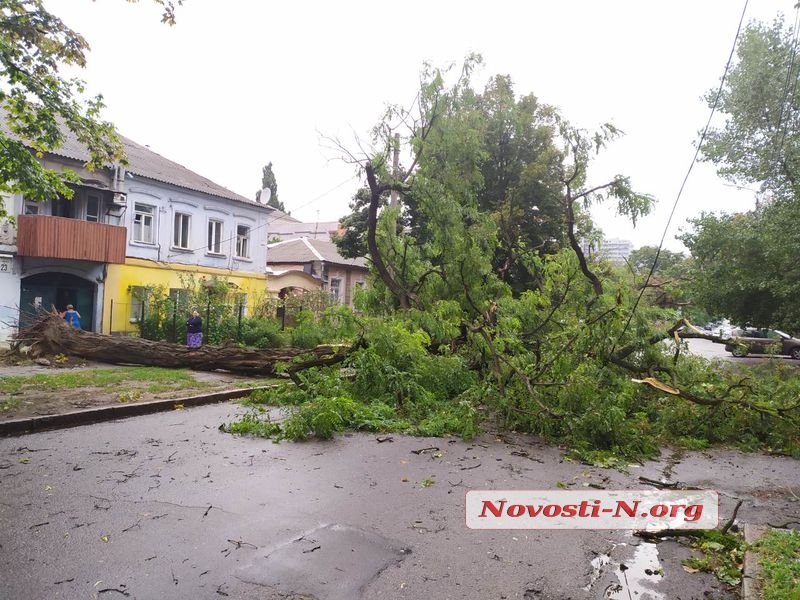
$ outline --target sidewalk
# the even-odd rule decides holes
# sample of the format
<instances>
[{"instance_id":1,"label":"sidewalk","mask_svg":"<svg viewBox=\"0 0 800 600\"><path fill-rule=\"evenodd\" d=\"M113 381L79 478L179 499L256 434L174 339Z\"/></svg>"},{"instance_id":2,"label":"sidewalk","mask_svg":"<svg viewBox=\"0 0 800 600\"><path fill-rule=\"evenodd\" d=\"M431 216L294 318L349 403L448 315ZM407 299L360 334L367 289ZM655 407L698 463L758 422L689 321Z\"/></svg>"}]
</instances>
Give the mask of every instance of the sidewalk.
<instances>
[{"instance_id":1,"label":"sidewalk","mask_svg":"<svg viewBox=\"0 0 800 600\"><path fill-rule=\"evenodd\" d=\"M222 402L245 397L255 390L266 389L269 385L246 385L251 382L261 382L265 378L254 378L223 372L192 371L200 387L207 387L210 383L214 388L198 394L192 389L177 390L172 393L167 392L156 395L170 394L169 398L143 399L126 398L124 402L118 398L119 390L101 392L96 388L86 388L83 394L87 401L76 402L84 388L73 388L59 396L56 390L15 394L0 398L0 407L5 402L24 402L29 406L38 406L37 414L29 414L31 409L20 411L14 417L14 408L4 409L0 414L0 435L17 435L45 430L69 427L207 404ZM0 380L9 377L30 377L38 375L51 376L79 371L120 368L120 365L82 360L80 364L67 366L30 364L22 365L0 365ZM91 408L75 409L83 405L91 405ZM134 368L138 365L126 365Z\"/></svg>"}]
</instances>

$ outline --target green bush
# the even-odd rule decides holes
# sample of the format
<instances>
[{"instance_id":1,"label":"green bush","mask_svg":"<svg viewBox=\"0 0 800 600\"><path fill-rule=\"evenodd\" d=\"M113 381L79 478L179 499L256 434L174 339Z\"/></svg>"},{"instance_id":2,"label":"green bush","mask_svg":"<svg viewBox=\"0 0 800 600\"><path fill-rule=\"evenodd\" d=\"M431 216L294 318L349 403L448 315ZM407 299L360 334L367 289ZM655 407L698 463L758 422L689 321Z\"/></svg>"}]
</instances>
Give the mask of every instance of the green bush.
<instances>
[{"instance_id":1,"label":"green bush","mask_svg":"<svg viewBox=\"0 0 800 600\"><path fill-rule=\"evenodd\" d=\"M251 318L243 321L242 326L241 341L244 345L261 349L270 348L277 348L287 345L289 337L286 333L281 330L281 323L275 319L269 318Z\"/></svg>"},{"instance_id":2,"label":"green bush","mask_svg":"<svg viewBox=\"0 0 800 600\"><path fill-rule=\"evenodd\" d=\"M290 339L292 347L311 349L321 344L324 338L324 330L316 321L314 315L310 310L304 309L297 314L295 326L289 330Z\"/></svg>"}]
</instances>

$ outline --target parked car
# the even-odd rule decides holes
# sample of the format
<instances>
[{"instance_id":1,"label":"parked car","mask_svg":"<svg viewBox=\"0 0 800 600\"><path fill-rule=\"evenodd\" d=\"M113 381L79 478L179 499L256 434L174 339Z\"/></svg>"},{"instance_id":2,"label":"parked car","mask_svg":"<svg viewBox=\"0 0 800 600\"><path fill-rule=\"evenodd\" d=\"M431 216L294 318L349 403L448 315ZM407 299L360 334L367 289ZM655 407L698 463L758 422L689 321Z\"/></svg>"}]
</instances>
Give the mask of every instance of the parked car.
<instances>
[{"instance_id":1,"label":"parked car","mask_svg":"<svg viewBox=\"0 0 800 600\"><path fill-rule=\"evenodd\" d=\"M725 350L729 351L734 357L741 357L751 354L784 355L796 359L800 359L800 339L793 337L786 333L778 330L748 328L743 330L738 330L725 346Z\"/></svg>"},{"instance_id":2,"label":"parked car","mask_svg":"<svg viewBox=\"0 0 800 600\"><path fill-rule=\"evenodd\" d=\"M710 322L703 327L703 329L712 335L724 339L731 337L732 327L728 319L723 319L719 321Z\"/></svg>"}]
</instances>

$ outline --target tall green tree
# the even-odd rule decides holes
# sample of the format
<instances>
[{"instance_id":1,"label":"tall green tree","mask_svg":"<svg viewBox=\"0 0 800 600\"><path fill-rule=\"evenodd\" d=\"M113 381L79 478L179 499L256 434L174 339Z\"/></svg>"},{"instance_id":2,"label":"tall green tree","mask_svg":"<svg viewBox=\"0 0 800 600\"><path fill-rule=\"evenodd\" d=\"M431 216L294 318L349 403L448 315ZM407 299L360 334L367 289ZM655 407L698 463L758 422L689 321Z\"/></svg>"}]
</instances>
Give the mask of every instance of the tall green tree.
<instances>
[{"instance_id":1,"label":"tall green tree","mask_svg":"<svg viewBox=\"0 0 800 600\"><path fill-rule=\"evenodd\" d=\"M692 253L693 259L689 285L691 297L711 314L726 316L738 324L765 327L773 326L800 334L800 262L797 257L800 246L800 233L791 224L800 220L800 202L782 201L767 206L758 211L731 215L705 214L692 221L693 231L683 235L682 240Z\"/></svg>"},{"instance_id":2,"label":"tall green tree","mask_svg":"<svg viewBox=\"0 0 800 600\"><path fill-rule=\"evenodd\" d=\"M627 178L619 176L599 185L587 185L587 168L592 155L620 132L608 124L592 135L570 125L554 109L540 105L532 95L517 101L509 77L494 77L481 95L472 88L471 74L480 63L479 57L471 57L458 72L425 67L416 113L410 116L402 107L390 107L384 122L375 128L377 145L382 149L364 166L371 198L367 211L367 247L378 275L401 307L425 308L432 300L457 300L468 314L482 314L484 304L494 302L510 292L519 293L536 285L534 277L541 268L543 242L553 242L552 252L567 245L578 257L582 272L591 282L597 295L604 293L599 280L590 270L579 246L578 214L594 202L614 198L619 212L635 219L649 209L651 198L633 191ZM392 123L413 124L406 137L412 164L398 175L388 168L395 132ZM402 198L399 207L380 210L387 191L396 190ZM521 275L508 276L512 263ZM407 225L398 227L401 217ZM519 223L529 217L532 223Z\"/></svg>"},{"instance_id":3,"label":"tall green tree","mask_svg":"<svg viewBox=\"0 0 800 600\"><path fill-rule=\"evenodd\" d=\"M268 189L270 190L270 198L266 204L275 208L283 212L285 212L284 204L278 199L278 190L277 181L273 171L272 162L270 162L262 168L262 188L256 193L256 200L260 202L261 194L261 190Z\"/></svg>"},{"instance_id":4,"label":"tall green tree","mask_svg":"<svg viewBox=\"0 0 800 600\"><path fill-rule=\"evenodd\" d=\"M541 104L533 94L517 99L510 76L496 76L487 85L477 100L477 107L484 121L483 139L485 154L480 166L483 183L477 196L479 210L491 213L498 227L498 248L493 261L495 271L519 293L535 281L537 274L528 268L531 263L523 258L528 254L540 256L552 253L565 246L566 232L561 183L557 177L558 166L563 154L555 146L554 108Z\"/></svg>"},{"instance_id":5,"label":"tall green tree","mask_svg":"<svg viewBox=\"0 0 800 600\"><path fill-rule=\"evenodd\" d=\"M496 241L493 245L492 268L494 274L517 294L540 282L542 257L566 247L580 247L575 241L589 235L592 225L585 207L606 194L625 196L628 209L639 203L636 212L648 205L651 199L632 193L623 177L593 189L581 190L585 177L584 167L593 151L619 133L611 126L603 127L596 137L589 137L564 121L552 107L542 103L532 94L517 98L510 76L492 77L480 94L471 87L468 76L478 62L466 64L457 84L450 91L443 88L442 72L427 71L419 108L421 114L413 117L415 127L407 135L414 156L412 173L402 168L400 179L411 176L410 181L417 181L429 173L434 174L441 185L455 192L462 210L476 212L492 221ZM431 219L424 194L406 193L399 217L419 244L431 242L439 223ZM344 220L348 231L339 242L341 252L350 253L353 240L366 241L366 199L362 193L351 205L353 213ZM403 108L394 107L383 124L374 129L382 138L384 152L373 166L383 168L388 162L394 131L390 120L402 117ZM461 220L474 221L474 217L463 214ZM564 193L565 186L570 188L569 201ZM393 172L386 177L398 179Z\"/></svg>"},{"instance_id":6,"label":"tall green tree","mask_svg":"<svg viewBox=\"0 0 800 600\"><path fill-rule=\"evenodd\" d=\"M694 323L709 321L707 313L693 301L689 289L693 260L681 252L676 252L654 246L643 246L632 251L627 260L628 267L634 275L637 287L647 286L645 295L652 303L665 308L680 308L683 315Z\"/></svg>"},{"instance_id":7,"label":"tall green tree","mask_svg":"<svg viewBox=\"0 0 800 600\"><path fill-rule=\"evenodd\" d=\"M691 293L710 313L726 316L742 324L776 326L800 332L800 311L796 308L800 290L797 250L800 240L793 225L800 215L800 91L797 84L800 77L800 42L793 31L779 18L770 24L752 23L746 29L737 48L737 57L719 97L718 110L726 116L724 126L711 130L702 151L705 159L715 164L720 175L738 184L760 186L762 202L749 213L727 216L704 215L692 222L693 230L682 237L695 259ZM716 89L706 95L712 106L716 97Z\"/></svg>"},{"instance_id":8,"label":"tall green tree","mask_svg":"<svg viewBox=\"0 0 800 600\"><path fill-rule=\"evenodd\" d=\"M636 274L643 275L647 275L655 262L656 264L653 273L657 275L668 275L679 265L686 260L686 256L681 252L676 252L661 248L659 252L659 248L654 246L645 246L632 250L627 261Z\"/></svg>"},{"instance_id":9,"label":"tall green tree","mask_svg":"<svg viewBox=\"0 0 800 600\"><path fill-rule=\"evenodd\" d=\"M717 110L727 116L724 125L710 130L702 150L703 157L716 165L720 175L735 183L748 186L757 185L773 199L793 200L798 197L800 181L800 88L797 81L800 76L800 43L791 28L785 26L782 18L778 18L772 24L752 23L745 29L737 48L737 61L729 72L717 102L717 89L710 90L706 96L709 106L717 105Z\"/></svg>"},{"instance_id":10,"label":"tall green tree","mask_svg":"<svg viewBox=\"0 0 800 600\"><path fill-rule=\"evenodd\" d=\"M76 174L70 171L58 172L44 168L37 159L47 152L59 148L65 141L62 127L67 127L88 150L90 157L87 168L92 169L109 165L124 158L122 148L112 124L101 119L100 115L104 106L102 96L84 98L85 84L80 79L63 77L61 73L65 67L85 67L89 45L85 39L44 7L42 0L0 0L0 131L0 191L23 194L31 200L42 201L59 196L72 197L72 189L66 184L77 180ZM175 7L183 1L153 0L163 8L162 21L172 25L175 21ZM0 217L7 216L6 208L0 200Z\"/></svg>"}]
</instances>

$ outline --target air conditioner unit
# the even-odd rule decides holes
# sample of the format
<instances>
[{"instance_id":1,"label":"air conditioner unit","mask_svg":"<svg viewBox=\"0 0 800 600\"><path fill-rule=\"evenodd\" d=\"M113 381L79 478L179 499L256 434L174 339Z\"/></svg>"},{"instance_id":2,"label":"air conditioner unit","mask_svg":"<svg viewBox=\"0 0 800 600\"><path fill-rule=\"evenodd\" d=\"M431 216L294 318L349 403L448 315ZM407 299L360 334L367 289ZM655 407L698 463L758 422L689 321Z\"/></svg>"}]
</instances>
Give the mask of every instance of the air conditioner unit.
<instances>
[{"instance_id":1,"label":"air conditioner unit","mask_svg":"<svg viewBox=\"0 0 800 600\"><path fill-rule=\"evenodd\" d=\"M116 206L127 206L127 195L123 193L114 193L112 199L112 204Z\"/></svg>"}]
</instances>

